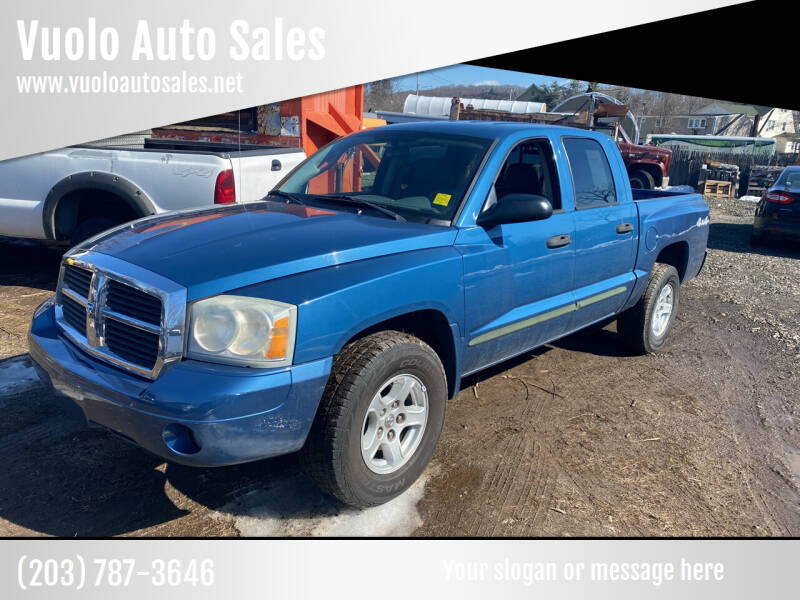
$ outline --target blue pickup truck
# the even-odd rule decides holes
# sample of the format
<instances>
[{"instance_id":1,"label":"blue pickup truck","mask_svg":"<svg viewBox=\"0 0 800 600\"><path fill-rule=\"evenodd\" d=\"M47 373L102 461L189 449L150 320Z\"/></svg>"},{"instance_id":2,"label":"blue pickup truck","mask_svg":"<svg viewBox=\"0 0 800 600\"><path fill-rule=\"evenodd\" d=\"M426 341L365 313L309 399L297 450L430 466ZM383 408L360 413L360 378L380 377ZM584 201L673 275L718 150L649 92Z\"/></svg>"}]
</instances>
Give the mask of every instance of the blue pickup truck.
<instances>
[{"instance_id":1,"label":"blue pickup truck","mask_svg":"<svg viewBox=\"0 0 800 600\"><path fill-rule=\"evenodd\" d=\"M88 418L167 460L198 467L233 464L298 451L306 472L327 492L352 506L378 505L398 495L417 479L430 460L441 433L447 400L456 396L463 377L585 327L615 319L621 340L639 353L655 352L664 345L676 317L681 285L699 273L706 257L708 208L700 195L631 189L623 162L613 139L600 133L545 125L475 122L435 122L382 127L335 140L295 168L263 201L149 217L100 234L68 252L63 259L56 294L35 311L29 338L30 352L43 379L76 402Z\"/></svg>"}]
</instances>

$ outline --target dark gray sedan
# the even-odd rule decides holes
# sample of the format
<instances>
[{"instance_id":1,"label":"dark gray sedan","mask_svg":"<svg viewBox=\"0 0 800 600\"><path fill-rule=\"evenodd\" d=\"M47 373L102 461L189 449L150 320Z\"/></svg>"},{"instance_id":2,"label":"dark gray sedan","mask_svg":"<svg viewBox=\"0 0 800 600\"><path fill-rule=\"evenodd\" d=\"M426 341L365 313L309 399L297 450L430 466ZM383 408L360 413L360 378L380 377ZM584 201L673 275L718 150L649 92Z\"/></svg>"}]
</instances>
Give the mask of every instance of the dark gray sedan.
<instances>
[{"instance_id":1,"label":"dark gray sedan","mask_svg":"<svg viewBox=\"0 0 800 600\"><path fill-rule=\"evenodd\" d=\"M751 245L757 245L773 240L792 239L800 242L800 166L790 166L785 168L771 188L766 192L757 205L751 236Z\"/></svg>"}]
</instances>

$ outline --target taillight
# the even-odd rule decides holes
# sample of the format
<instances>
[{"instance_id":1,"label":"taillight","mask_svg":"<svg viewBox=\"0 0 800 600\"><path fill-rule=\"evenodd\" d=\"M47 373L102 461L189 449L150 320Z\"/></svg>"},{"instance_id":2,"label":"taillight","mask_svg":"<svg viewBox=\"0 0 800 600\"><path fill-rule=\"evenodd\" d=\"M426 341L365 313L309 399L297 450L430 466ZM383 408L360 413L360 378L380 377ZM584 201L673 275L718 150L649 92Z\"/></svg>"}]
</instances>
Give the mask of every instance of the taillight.
<instances>
[{"instance_id":1,"label":"taillight","mask_svg":"<svg viewBox=\"0 0 800 600\"><path fill-rule=\"evenodd\" d=\"M234 175L232 168L220 172L217 177L214 193L214 204L228 204L235 203L236 199Z\"/></svg>"},{"instance_id":2,"label":"taillight","mask_svg":"<svg viewBox=\"0 0 800 600\"><path fill-rule=\"evenodd\" d=\"M784 192L778 191L770 191L765 195L765 199L769 202L780 204L788 204L794 201L794 198L790 195Z\"/></svg>"}]
</instances>

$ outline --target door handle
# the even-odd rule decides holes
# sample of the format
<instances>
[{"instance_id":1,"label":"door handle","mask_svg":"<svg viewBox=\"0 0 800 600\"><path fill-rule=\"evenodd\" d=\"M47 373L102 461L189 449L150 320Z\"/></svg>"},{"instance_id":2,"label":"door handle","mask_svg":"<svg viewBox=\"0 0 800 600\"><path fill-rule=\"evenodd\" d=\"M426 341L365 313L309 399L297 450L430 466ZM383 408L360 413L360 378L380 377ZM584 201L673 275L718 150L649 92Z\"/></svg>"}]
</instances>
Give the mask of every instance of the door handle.
<instances>
[{"instance_id":1,"label":"door handle","mask_svg":"<svg viewBox=\"0 0 800 600\"><path fill-rule=\"evenodd\" d=\"M277 159L273 159L271 163L271 171L280 171L282 167L281 161Z\"/></svg>"},{"instance_id":2,"label":"door handle","mask_svg":"<svg viewBox=\"0 0 800 600\"><path fill-rule=\"evenodd\" d=\"M632 232L634 228L633 224L628 222L624 222L616 226L616 234L623 234Z\"/></svg>"},{"instance_id":3,"label":"door handle","mask_svg":"<svg viewBox=\"0 0 800 600\"><path fill-rule=\"evenodd\" d=\"M571 236L567 234L560 234L547 239L547 243L546 241L547 248L553 249L566 246L571 243Z\"/></svg>"}]
</instances>

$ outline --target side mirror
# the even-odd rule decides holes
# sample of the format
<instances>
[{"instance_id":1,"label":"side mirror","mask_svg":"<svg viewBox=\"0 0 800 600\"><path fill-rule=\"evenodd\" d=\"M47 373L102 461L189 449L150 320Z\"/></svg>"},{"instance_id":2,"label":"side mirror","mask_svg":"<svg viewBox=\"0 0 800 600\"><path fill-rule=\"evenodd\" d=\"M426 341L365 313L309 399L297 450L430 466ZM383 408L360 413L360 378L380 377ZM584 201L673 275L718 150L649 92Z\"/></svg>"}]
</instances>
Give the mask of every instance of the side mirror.
<instances>
[{"instance_id":1,"label":"side mirror","mask_svg":"<svg viewBox=\"0 0 800 600\"><path fill-rule=\"evenodd\" d=\"M553 209L549 200L543 196L531 194L513 193L504 196L494 205L480 214L477 219L477 224L482 227L489 228L499 224L525 222L547 219L552 215Z\"/></svg>"}]
</instances>

